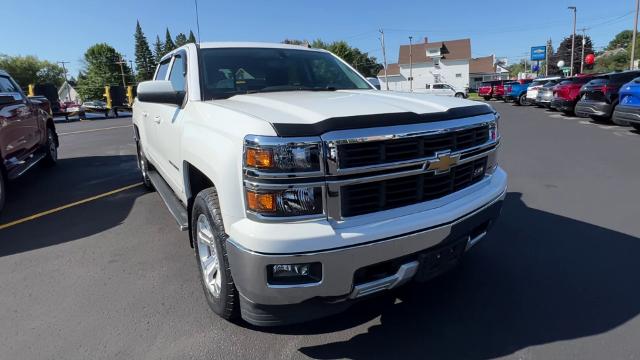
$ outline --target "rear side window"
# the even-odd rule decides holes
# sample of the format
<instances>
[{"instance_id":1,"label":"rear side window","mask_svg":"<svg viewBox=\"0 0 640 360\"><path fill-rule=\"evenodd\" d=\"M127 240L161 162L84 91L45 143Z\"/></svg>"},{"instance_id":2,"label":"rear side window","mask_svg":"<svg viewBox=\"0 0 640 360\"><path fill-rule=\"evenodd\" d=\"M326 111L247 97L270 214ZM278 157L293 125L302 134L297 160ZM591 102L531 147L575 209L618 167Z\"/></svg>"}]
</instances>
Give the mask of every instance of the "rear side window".
<instances>
[{"instance_id":1,"label":"rear side window","mask_svg":"<svg viewBox=\"0 0 640 360\"><path fill-rule=\"evenodd\" d=\"M631 71L627 72L624 72L612 75L611 78L612 82L617 83L625 83L630 81L635 78L639 75L639 73L635 71Z\"/></svg>"},{"instance_id":2,"label":"rear side window","mask_svg":"<svg viewBox=\"0 0 640 360\"><path fill-rule=\"evenodd\" d=\"M167 77L166 76L168 70L170 59L166 60L159 65L156 75L155 80L163 80Z\"/></svg>"},{"instance_id":3,"label":"rear side window","mask_svg":"<svg viewBox=\"0 0 640 360\"><path fill-rule=\"evenodd\" d=\"M17 93L20 91L17 87L9 78L2 76L0 76L0 92L5 93Z\"/></svg>"},{"instance_id":4,"label":"rear side window","mask_svg":"<svg viewBox=\"0 0 640 360\"><path fill-rule=\"evenodd\" d=\"M183 56L177 55L174 60L169 78L175 90L180 91L186 91L185 82L185 64Z\"/></svg>"},{"instance_id":5,"label":"rear side window","mask_svg":"<svg viewBox=\"0 0 640 360\"><path fill-rule=\"evenodd\" d=\"M594 86L599 86L607 84L608 80L607 78L595 78L597 79L593 79L587 83L589 84L587 85Z\"/></svg>"}]
</instances>

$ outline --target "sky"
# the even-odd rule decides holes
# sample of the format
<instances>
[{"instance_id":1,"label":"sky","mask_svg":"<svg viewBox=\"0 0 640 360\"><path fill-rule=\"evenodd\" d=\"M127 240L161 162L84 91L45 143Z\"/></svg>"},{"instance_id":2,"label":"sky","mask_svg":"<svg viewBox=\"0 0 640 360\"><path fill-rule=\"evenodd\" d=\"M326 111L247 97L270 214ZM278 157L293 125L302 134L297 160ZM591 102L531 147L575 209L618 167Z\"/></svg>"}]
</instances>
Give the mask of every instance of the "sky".
<instances>
[{"instance_id":1,"label":"sky","mask_svg":"<svg viewBox=\"0 0 640 360\"><path fill-rule=\"evenodd\" d=\"M286 38L308 40L321 39L327 41L344 40L383 61L378 29L384 29L388 64L397 61L399 45L409 43L409 36L420 42L425 36L431 41L471 38L473 57L492 55L507 58L511 64L527 56L531 46L543 45L550 37L556 47L572 30L572 13L566 6L577 5L577 29L586 27L596 49L604 47L619 31L633 28L635 0L549 0L527 1L413 0L370 0L364 1L330 0L315 1L305 0L198 0L201 41L249 41L280 42ZM2 0L4 36L0 42L0 54L17 55L32 55L51 61L68 61L69 74L75 76L83 66L81 59L86 49L96 43L105 42L113 46L129 60L134 60L134 29L138 19L151 46L157 34L163 39L167 26L173 35L191 30L197 35L194 0L111 0L107 1L89 0Z\"/></svg>"}]
</instances>

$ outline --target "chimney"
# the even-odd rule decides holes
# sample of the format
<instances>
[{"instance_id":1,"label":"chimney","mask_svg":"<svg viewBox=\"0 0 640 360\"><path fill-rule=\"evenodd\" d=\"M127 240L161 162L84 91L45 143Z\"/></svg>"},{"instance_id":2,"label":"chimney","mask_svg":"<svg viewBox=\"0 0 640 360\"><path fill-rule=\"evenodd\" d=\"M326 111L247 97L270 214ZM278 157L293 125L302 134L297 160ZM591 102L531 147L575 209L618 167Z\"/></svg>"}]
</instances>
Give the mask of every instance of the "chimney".
<instances>
[{"instance_id":1,"label":"chimney","mask_svg":"<svg viewBox=\"0 0 640 360\"><path fill-rule=\"evenodd\" d=\"M425 36L424 39L424 43L428 43L428 37Z\"/></svg>"}]
</instances>

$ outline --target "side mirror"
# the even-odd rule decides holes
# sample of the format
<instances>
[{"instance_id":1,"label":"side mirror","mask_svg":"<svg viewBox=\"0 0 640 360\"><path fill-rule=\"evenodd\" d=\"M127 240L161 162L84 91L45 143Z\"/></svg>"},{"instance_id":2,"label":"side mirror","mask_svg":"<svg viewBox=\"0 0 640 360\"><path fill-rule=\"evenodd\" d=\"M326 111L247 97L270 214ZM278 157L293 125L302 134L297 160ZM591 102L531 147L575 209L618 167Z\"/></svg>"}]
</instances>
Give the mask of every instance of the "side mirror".
<instances>
[{"instance_id":1,"label":"side mirror","mask_svg":"<svg viewBox=\"0 0 640 360\"><path fill-rule=\"evenodd\" d=\"M164 103L169 104L182 105L186 94L184 91L175 90L171 82L167 80L155 80L153 81L147 81L139 83L137 90L137 97L139 101L144 102Z\"/></svg>"},{"instance_id":2,"label":"side mirror","mask_svg":"<svg viewBox=\"0 0 640 360\"><path fill-rule=\"evenodd\" d=\"M13 104L17 102L15 98L11 95L0 95L0 105L8 105Z\"/></svg>"}]
</instances>

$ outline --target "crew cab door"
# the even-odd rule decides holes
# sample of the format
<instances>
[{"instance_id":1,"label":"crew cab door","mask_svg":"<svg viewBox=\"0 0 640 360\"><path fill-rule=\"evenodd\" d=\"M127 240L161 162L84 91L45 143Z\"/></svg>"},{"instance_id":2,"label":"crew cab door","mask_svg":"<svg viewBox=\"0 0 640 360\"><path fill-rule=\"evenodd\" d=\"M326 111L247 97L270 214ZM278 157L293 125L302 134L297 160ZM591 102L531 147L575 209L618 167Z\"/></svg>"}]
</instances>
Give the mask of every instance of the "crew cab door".
<instances>
[{"instance_id":1,"label":"crew cab door","mask_svg":"<svg viewBox=\"0 0 640 360\"><path fill-rule=\"evenodd\" d=\"M160 160L160 155L158 147L158 119L159 121L158 109L161 104L148 102L137 102L135 116L140 117L136 119L142 124L140 131L140 139L146 156L152 163L158 167L161 167ZM154 80L166 80L171 60L170 58L160 63L154 77Z\"/></svg>"},{"instance_id":2,"label":"crew cab door","mask_svg":"<svg viewBox=\"0 0 640 360\"><path fill-rule=\"evenodd\" d=\"M154 115L157 131L157 137L155 144L159 157L159 161L162 168L165 181L178 193L184 192L183 179L182 174L181 147L182 129L183 131L184 106L180 106L172 104L156 104L154 108ZM187 68L186 63L186 51L180 51L172 57L167 79L170 80L175 90L188 92L186 85Z\"/></svg>"},{"instance_id":3,"label":"crew cab door","mask_svg":"<svg viewBox=\"0 0 640 360\"><path fill-rule=\"evenodd\" d=\"M11 78L4 76L0 76L0 95L9 96L14 98L15 102L8 104L0 105L0 146L2 146L0 153L4 158L3 160L11 162L14 161L22 160L36 150L40 142L41 136L41 132L38 126L38 111L24 95L18 86Z\"/></svg>"}]
</instances>

